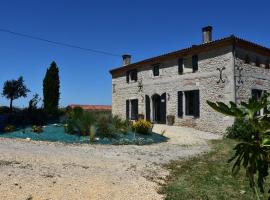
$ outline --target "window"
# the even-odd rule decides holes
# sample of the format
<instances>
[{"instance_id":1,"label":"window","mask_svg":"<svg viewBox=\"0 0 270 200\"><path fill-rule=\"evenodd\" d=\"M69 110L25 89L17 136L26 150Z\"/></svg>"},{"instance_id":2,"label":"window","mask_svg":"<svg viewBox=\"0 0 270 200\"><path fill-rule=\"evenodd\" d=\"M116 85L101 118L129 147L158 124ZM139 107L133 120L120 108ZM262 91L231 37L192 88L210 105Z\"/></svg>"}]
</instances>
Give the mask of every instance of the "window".
<instances>
[{"instance_id":1,"label":"window","mask_svg":"<svg viewBox=\"0 0 270 200\"><path fill-rule=\"evenodd\" d=\"M128 70L126 73L126 82L129 83L129 76L130 72Z\"/></svg>"},{"instance_id":2,"label":"window","mask_svg":"<svg viewBox=\"0 0 270 200\"><path fill-rule=\"evenodd\" d=\"M252 92L252 98L256 100L259 100L257 99L261 98L265 91L258 89L252 89L251 94ZM261 110L256 113L256 116L261 116L268 111L267 110L266 108L265 108Z\"/></svg>"},{"instance_id":3,"label":"window","mask_svg":"<svg viewBox=\"0 0 270 200\"><path fill-rule=\"evenodd\" d=\"M133 81L137 81L137 70L134 70L130 71L130 79Z\"/></svg>"},{"instance_id":4,"label":"window","mask_svg":"<svg viewBox=\"0 0 270 200\"><path fill-rule=\"evenodd\" d=\"M245 58L244 62L245 64L249 64L250 63L250 59L248 55L246 55Z\"/></svg>"},{"instance_id":5,"label":"window","mask_svg":"<svg viewBox=\"0 0 270 200\"><path fill-rule=\"evenodd\" d=\"M198 71L198 56L197 55L193 55L192 58L192 65L193 73L197 71Z\"/></svg>"},{"instance_id":6,"label":"window","mask_svg":"<svg viewBox=\"0 0 270 200\"><path fill-rule=\"evenodd\" d=\"M256 59L255 63L257 67L260 67L260 60L257 56Z\"/></svg>"},{"instance_id":7,"label":"window","mask_svg":"<svg viewBox=\"0 0 270 200\"><path fill-rule=\"evenodd\" d=\"M265 64L265 68L268 69L270 68L269 60L266 60Z\"/></svg>"},{"instance_id":8,"label":"window","mask_svg":"<svg viewBox=\"0 0 270 200\"><path fill-rule=\"evenodd\" d=\"M126 74L126 82L129 83L131 79L131 81L137 81L137 70L135 69L136 70L127 71Z\"/></svg>"},{"instance_id":9,"label":"window","mask_svg":"<svg viewBox=\"0 0 270 200\"><path fill-rule=\"evenodd\" d=\"M155 76L159 76L159 65L154 65L153 68L153 75Z\"/></svg>"},{"instance_id":10,"label":"window","mask_svg":"<svg viewBox=\"0 0 270 200\"><path fill-rule=\"evenodd\" d=\"M131 120L137 120L138 118L138 99L133 99L135 100L130 100L131 104Z\"/></svg>"},{"instance_id":11,"label":"window","mask_svg":"<svg viewBox=\"0 0 270 200\"><path fill-rule=\"evenodd\" d=\"M185 94L185 107L186 115L194 116L195 117L199 117L200 113L199 114L200 108L200 103L199 94L199 90L194 90L190 91L186 91Z\"/></svg>"},{"instance_id":12,"label":"window","mask_svg":"<svg viewBox=\"0 0 270 200\"><path fill-rule=\"evenodd\" d=\"M129 120L129 119L134 120L138 120L138 99L135 99L131 100L126 100L126 119Z\"/></svg>"},{"instance_id":13,"label":"window","mask_svg":"<svg viewBox=\"0 0 270 200\"><path fill-rule=\"evenodd\" d=\"M180 58L178 60L178 74L183 74L183 60L184 59Z\"/></svg>"}]
</instances>

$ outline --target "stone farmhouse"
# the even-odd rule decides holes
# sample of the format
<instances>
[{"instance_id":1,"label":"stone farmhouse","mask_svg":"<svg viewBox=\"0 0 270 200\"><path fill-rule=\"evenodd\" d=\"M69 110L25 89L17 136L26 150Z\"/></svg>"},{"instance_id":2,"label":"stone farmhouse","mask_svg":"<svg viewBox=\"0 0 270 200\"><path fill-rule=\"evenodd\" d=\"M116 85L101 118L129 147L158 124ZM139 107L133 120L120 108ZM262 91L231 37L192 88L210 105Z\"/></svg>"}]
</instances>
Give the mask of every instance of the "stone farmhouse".
<instances>
[{"instance_id":1,"label":"stone farmhouse","mask_svg":"<svg viewBox=\"0 0 270 200\"><path fill-rule=\"evenodd\" d=\"M258 97L265 91L270 91L270 49L237 37L233 35L228 37L212 41L212 26L202 27L202 36L203 40L202 44L194 45L188 48L158 56L134 63L131 63L131 55L123 55L123 66L111 70L112 80L112 113L125 119L136 120L139 118L144 118L154 123L166 124L174 118L174 125L193 127L200 130L222 133L227 127L233 123L233 119L222 115L212 110L206 102L207 100L214 101L221 101L227 103L231 101L238 103L242 101L247 101L251 96Z\"/></svg>"}]
</instances>

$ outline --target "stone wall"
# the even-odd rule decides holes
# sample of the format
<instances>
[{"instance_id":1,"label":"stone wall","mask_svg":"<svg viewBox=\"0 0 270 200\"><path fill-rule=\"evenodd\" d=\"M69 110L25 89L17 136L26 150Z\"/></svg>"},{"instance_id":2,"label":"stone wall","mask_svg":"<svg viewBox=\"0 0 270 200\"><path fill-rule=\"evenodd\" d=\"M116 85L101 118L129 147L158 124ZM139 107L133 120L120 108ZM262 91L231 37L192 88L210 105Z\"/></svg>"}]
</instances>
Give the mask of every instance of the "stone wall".
<instances>
[{"instance_id":1,"label":"stone wall","mask_svg":"<svg viewBox=\"0 0 270 200\"><path fill-rule=\"evenodd\" d=\"M270 59L270 58L248 51L238 48L236 48L235 68L236 90L236 97L237 103L239 103L244 100L246 103L251 96L251 90L254 89L266 90L266 91L270 92L270 69L265 69L265 62ZM250 63L245 63L245 57L248 55L250 59ZM256 57L261 62L260 66L256 66Z\"/></svg>"},{"instance_id":2,"label":"stone wall","mask_svg":"<svg viewBox=\"0 0 270 200\"><path fill-rule=\"evenodd\" d=\"M138 71L138 81L134 82L126 83L126 78L124 73L122 76L113 77L112 111L114 115L118 115L125 119L126 115L126 99L139 99L139 113L145 115L145 95L149 95L151 98L155 93L160 95L166 92L167 96L167 115L175 115L175 125L190 126L201 130L215 132L219 133L224 132L225 128L233 122L233 119L222 115L214 111L207 105L206 100L227 102L235 100L234 63L232 50L232 46L226 46L228 47L205 52L198 55L199 60L198 65L198 71L192 74L191 65L192 54L184 58L184 73L181 75L178 74L178 59L168 60L162 63L160 69L160 76L156 77L153 77L152 66L144 66L143 69ZM184 114L182 118L178 118L177 113L178 108L177 91L183 91L194 90L199 88L200 92L200 118L195 118ZM223 75L224 83L218 81L220 77L220 72L216 69L218 68L222 69L224 67L226 68L222 71ZM143 91L138 93L138 84L139 81L142 81L143 87Z\"/></svg>"}]
</instances>

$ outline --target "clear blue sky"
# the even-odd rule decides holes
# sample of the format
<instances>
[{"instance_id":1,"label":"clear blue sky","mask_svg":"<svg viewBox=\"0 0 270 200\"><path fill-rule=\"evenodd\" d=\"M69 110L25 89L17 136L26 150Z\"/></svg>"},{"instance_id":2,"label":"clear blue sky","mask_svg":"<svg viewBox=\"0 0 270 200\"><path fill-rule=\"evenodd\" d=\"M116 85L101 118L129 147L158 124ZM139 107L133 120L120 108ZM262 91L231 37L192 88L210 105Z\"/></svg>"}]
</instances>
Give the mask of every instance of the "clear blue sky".
<instances>
[{"instance_id":1,"label":"clear blue sky","mask_svg":"<svg viewBox=\"0 0 270 200\"><path fill-rule=\"evenodd\" d=\"M126 53L132 54L132 62L186 47L201 42L201 28L206 25L214 26L213 35L214 39L234 34L245 39L270 47L270 28L269 24L270 18L269 13L270 1L232 1L228 0L220 1L212 1L204 0L200 1L160 0L135 0L131 1L125 0L94 0L88 1L76 0L0 0L0 28L8 29L19 32L53 40L105 51L120 55ZM108 71L112 68L120 66L122 62L121 57L112 57L59 46L15 36L0 32L0 89L5 80L17 78L21 75L25 78L26 84L32 92L28 98L17 100L13 103L17 106L25 106L34 92L42 95L42 81L47 68L54 59L60 68L61 92L61 99L60 103L63 107L70 103L87 104L111 104L111 77ZM0 96L0 105L8 105L7 101Z\"/></svg>"}]
</instances>

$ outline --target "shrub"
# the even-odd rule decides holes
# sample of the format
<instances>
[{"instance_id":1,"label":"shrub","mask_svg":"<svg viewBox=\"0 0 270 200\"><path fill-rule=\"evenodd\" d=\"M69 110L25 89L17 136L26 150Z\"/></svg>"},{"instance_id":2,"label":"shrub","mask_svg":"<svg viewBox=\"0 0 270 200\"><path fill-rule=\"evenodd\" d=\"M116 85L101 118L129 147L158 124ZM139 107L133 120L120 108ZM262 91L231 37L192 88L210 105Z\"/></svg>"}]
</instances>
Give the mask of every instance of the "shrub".
<instances>
[{"instance_id":1,"label":"shrub","mask_svg":"<svg viewBox=\"0 0 270 200\"><path fill-rule=\"evenodd\" d=\"M226 137L233 139L249 140L251 137L254 131L254 129L251 123L247 120L242 119L238 118L236 118L234 124L226 129Z\"/></svg>"},{"instance_id":2,"label":"shrub","mask_svg":"<svg viewBox=\"0 0 270 200\"><path fill-rule=\"evenodd\" d=\"M94 143L95 137L95 131L96 131L94 126L91 126L89 132L89 139L90 143Z\"/></svg>"},{"instance_id":3,"label":"shrub","mask_svg":"<svg viewBox=\"0 0 270 200\"><path fill-rule=\"evenodd\" d=\"M103 137L108 137L110 138L115 136L115 130L114 132L110 126L111 124L111 120L110 118L112 117L104 116L106 115L102 116L98 119L96 123L97 129L97 133L99 136L105 138Z\"/></svg>"},{"instance_id":4,"label":"shrub","mask_svg":"<svg viewBox=\"0 0 270 200\"><path fill-rule=\"evenodd\" d=\"M16 131L16 127L13 125L7 125L4 129L5 132L11 132Z\"/></svg>"},{"instance_id":5,"label":"shrub","mask_svg":"<svg viewBox=\"0 0 270 200\"><path fill-rule=\"evenodd\" d=\"M143 120L144 118L144 114L138 114L138 120Z\"/></svg>"},{"instance_id":6,"label":"shrub","mask_svg":"<svg viewBox=\"0 0 270 200\"><path fill-rule=\"evenodd\" d=\"M145 120L140 120L136 122L135 122L132 127L132 130L137 133L143 134L147 134L151 133L152 128L152 124L149 122Z\"/></svg>"},{"instance_id":7,"label":"shrub","mask_svg":"<svg viewBox=\"0 0 270 200\"><path fill-rule=\"evenodd\" d=\"M97 129L97 134L101 137L106 137L110 138L115 137L120 134L126 134L129 130L131 126L130 122L128 121L123 120L118 116L103 115L104 116L100 116L96 123Z\"/></svg>"},{"instance_id":8,"label":"shrub","mask_svg":"<svg viewBox=\"0 0 270 200\"><path fill-rule=\"evenodd\" d=\"M43 130L42 126L38 126L34 125L33 127L32 125L32 132L38 133L42 133L43 131Z\"/></svg>"},{"instance_id":9,"label":"shrub","mask_svg":"<svg viewBox=\"0 0 270 200\"><path fill-rule=\"evenodd\" d=\"M75 108L68 111L67 114L67 124L65 128L66 132L71 133L87 136L85 135L89 135L90 128L94 123L94 118L92 114L83 110L83 109L79 107L75 107Z\"/></svg>"},{"instance_id":10,"label":"shrub","mask_svg":"<svg viewBox=\"0 0 270 200\"><path fill-rule=\"evenodd\" d=\"M168 115L167 118L167 124L169 125L173 125L175 122L175 116L171 115Z\"/></svg>"}]
</instances>

